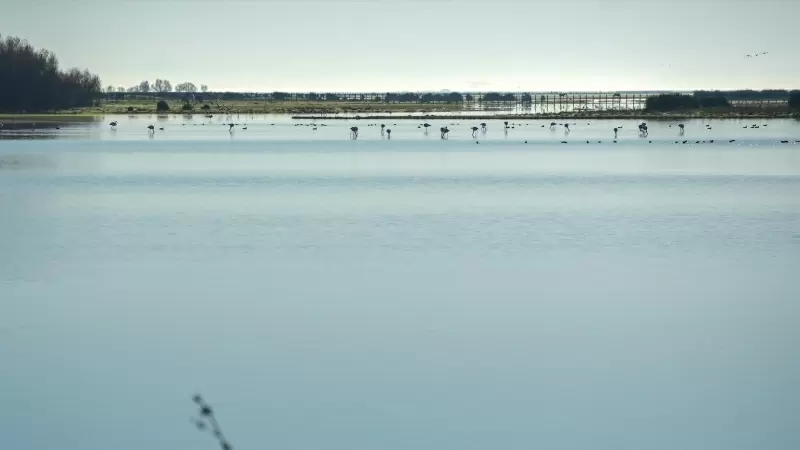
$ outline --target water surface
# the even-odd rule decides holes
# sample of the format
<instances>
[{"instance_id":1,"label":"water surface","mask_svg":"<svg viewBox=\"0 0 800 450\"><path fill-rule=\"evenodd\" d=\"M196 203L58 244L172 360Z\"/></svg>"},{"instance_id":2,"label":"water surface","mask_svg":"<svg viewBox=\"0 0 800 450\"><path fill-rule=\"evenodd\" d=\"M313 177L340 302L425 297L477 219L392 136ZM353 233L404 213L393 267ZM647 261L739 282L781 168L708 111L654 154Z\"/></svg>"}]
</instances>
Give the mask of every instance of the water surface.
<instances>
[{"instance_id":1,"label":"water surface","mask_svg":"<svg viewBox=\"0 0 800 450\"><path fill-rule=\"evenodd\" d=\"M152 138L146 132L147 118L123 119L115 132L103 122L43 131L18 130L0 145L0 429L7 447L20 450L216 448L211 440L190 427L191 395L200 391L211 401L234 448L327 449L642 449L798 449L800 306L800 146L779 143L800 136L796 121L770 121L768 127L745 130L739 121L690 122L680 138L674 122L652 123L648 138L639 137L632 121L577 123L568 136L534 121L505 133L497 122L475 143L466 124L454 125L449 141L423 134L417 123L397 122L390 142L362 121L359 140L348 140L350 122L332 122L316 131L281 117L240 118L233 137L216 119L197 126L169 116ZM624 125L616 145L609 130Z\"/></svg>"}]
</instances>

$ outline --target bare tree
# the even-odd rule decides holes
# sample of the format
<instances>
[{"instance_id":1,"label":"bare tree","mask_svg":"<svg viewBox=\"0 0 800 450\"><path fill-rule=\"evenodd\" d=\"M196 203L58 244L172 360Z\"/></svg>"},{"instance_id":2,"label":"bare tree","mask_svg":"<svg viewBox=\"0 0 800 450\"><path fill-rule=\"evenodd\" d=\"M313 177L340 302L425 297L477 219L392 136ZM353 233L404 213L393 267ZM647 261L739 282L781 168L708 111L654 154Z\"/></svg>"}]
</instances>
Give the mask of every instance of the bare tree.
<instances>
[{"instance_id":1,"label":"bare tree","mask_svg":"<svg viewBox=\"0 0 800 450\"><path fill-rule=\"evenodd\" d=\"M115 88L112 86L110 85L106 87L106 91L107 93L111 93L115 92Z\"/></svg>"},{"instance_id":2,"label":"bare tree","mask_svg":"<svg viewBox=\"0 0 800 450\"><path fill-rule=\"evenodd\" d=\"M123 93L127 90L124 87L120 86L117 87L117 92Z\"/></svg>"},{"instance_id":3,"label":"bare tree","mask_svg":"<svg viewBox=\"0 0 800 450\"><path fill-rule=\"evenodd\" d=\"M208 92L208 86L205 84L201 84L201 90L203 93Z\"/></svg>"},{"instance_id":4,"label":"bare tree","mask_svg":"<svg viewBox=\"0 0 800 450\"><path fill-rule=\"evenodd\" d=\"M178 92L182 92L193 93L197 92L197 88L196 87L193 83L189 82L185 82L179 84L175 86L175 91Z\"/></svg>"},{"instance_id":5,"label":"bare tree","mask_svg":"<svg viewBox=\"0 0 800 450\"><path fill-rule=\"evenodd\" d=\"M152 87L154 91L159 93L172 92L172 85L168 80L156 79Z\"/></svg>"},{"instance_id":6,"label":"bare tree","mask_svg":"<svg viewBox=\"0 0 800 450\"><path fill-rule=\"evenodd\" d=\"M150 85L149 81L145 80L141 82L140 82L138 86L139 93L140 92L150 92Z\"/></svg>"}]
</instances>

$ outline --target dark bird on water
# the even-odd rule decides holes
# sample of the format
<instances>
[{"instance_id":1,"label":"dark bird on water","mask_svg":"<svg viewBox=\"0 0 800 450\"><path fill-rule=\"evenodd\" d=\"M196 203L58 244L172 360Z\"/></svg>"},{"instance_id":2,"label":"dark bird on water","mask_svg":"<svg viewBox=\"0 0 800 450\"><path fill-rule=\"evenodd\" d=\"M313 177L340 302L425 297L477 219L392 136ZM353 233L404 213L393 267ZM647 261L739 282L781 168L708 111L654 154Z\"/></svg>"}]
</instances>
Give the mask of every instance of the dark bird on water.
<instances>
[{"instance_id":1,"label":"dark bird on water","mask_svg":"<svg viewBox=\"0 0 800 450\"><path fill-rule=\"evenodd\" d=\"M150 126L147 126L147 128L149 131L149 133L154 133L155 129L156 128L152 125L148 125Z\"/></svg>"}]
</instances>

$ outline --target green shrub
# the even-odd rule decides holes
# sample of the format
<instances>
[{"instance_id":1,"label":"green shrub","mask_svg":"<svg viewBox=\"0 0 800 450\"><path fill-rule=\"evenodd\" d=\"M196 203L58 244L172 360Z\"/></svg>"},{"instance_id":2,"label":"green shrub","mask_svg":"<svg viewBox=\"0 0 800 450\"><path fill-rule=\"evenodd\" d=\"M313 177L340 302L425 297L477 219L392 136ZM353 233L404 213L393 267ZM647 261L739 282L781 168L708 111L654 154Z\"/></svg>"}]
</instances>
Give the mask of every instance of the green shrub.
<instances>
[{"instance_id":1,"label":"green shrub","mask_svg":"<svg viewBox=\"0 0 800 450\"><path fill-rule=\"evenodd\" d=\"M159 112L166 112L170 110L169 105L164 100L161 100L157 103L156 107L156 111Z\"/></svg>"}]
</instances>

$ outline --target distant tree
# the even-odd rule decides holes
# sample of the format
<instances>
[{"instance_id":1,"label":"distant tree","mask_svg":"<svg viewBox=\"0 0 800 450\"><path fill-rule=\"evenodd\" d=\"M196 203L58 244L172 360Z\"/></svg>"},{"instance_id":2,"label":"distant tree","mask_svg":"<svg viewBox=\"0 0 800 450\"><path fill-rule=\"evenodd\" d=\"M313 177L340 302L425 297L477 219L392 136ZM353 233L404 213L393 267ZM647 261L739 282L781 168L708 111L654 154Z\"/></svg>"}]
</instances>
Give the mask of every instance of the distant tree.
<instances>
[{"instance_id":1,"label":"distant tree","mask_svg":"<svg viewBox=\"0 0 800 450\"><path fill-rule=\"evenodd\" d=\"M141 92L150 92L150 85L149 81L145 80L141 82L140 82L138 86L138 91Z\"/></svg>"},{"instance_id":2,"label":"distant tree","mask_svg":"<svg viewBox=\"0 0 800 450\"><path fill-rule=\"evenodd\" d=\"M487 102L516 102L516 98L513 94L507 93L506 94L496 93L488 93L483 95L482 101Z\"/></svg>"},{"instance_id":3,"label":"distant tree","mask_svg":"<svg viewBox=\"0 0 800 450\"><path fill-rule=\"evenodd\" d=\"M312 92L307 94L307 100L312 101L317 101L319 98L318 94Z\"/></svg>"},{"instance_id":4,"label":"distant tree","mask_svg":"<svg viewBox=\"0 0 800 450\"><path fill-rule=\"evenodd\" d=\"M444 97L444 101L447 103L460 103L464 102L464 96L460 93L454 92L450 92L452 93L445 94Z\"/></svg>"},{"instance_id":5,"label":"distant tree","mask_svg":"<svg viewBox=\"0 0 800 450\"><path fill-rule=\"evenodd\" d=\"M115 92L115 88L112 86L110 85L105 88L107 89L105 89L107 93L111 93Z\"/></svg>"},{"instance_id":6,"label":"distant tree","mask_svg":"<svg viewBox=\"0 0 800 450\"><path fill-rule=\"evenodd\" d=\"M117 92L122 93L123 93L127 90L124 87L120 86L117 87Z\"/></svg>"},{"instance_id":7,"label":"distant tree","mask_svg":"<svg viewBox=\"0 0 800 450\"><path fill-rule=\"evenodd\" d=\"M208 113L209 109L210 111L210 106L208 104L204 104L201 108L204 112Z\"/></svg>"},{"instance_id":8,"label":"distant tree","mask_svg":"<svg viewBox=\"0 0 800 450\"><path fill-rule=\"evenodd\" d=\"M189 112L193 110L193 108L192 104L188 102L184 102L181 108L183 112Z\"/></svg>"},{"instance_id":9,"label":"distant tree","mask_svg":"<svg viewBox=\"0 0 800 450\"><path fill-rule=\"evenodd\" d=\"M138 92L140 90L138 85L136 86L132 86L126 89L127 92L132 93Z\"/></svg>"},{"instance_id":10,"label":"distant tree","mask_svg":"<svg viewBox=\"0 0 800 450\"><path fill-rule=\"evenodd\" d=\"M184 82L175 86L175 91L178 92L183 92L192 93L197 92L197 88L196 87L193 83L189 82Z\"/></svg>"},{"instance_id":11,"label":"distant tree","mask_svg":"<svg viewBox=\"0 0 800 450\"><path fill-rule=\"evenodd\" d=\"M132 106L128 106L130 107L127 107L127 111L128 113L132 113L134 112L134 108Z\"/></svg>"},{"instance_id":12,"label":"distant tree","mask_svg":"<svg viewBox=\"0 0 800 450\"><path fill-rule=\"evenodd\" d=\"M289 98L289 94L284 92L273 92L271 95L273 100L280 101L285 100Z\"/></svg>"},{"instance_id":13,"label":"distant tree","mask_svg":"<svg viewBox=\"0 0 800 450\"><path fill-rule=\"evenodd\" d=\"M474 98L472 94L466 94L465 97L465 101L470 102L474 101Z\"/></svg>"},{"instance_id":14,"label":"distant tree","mask_svg":"<svg viewBox=\"0 0 800 450\"><path fill-rule=\"evenodd\" d=\"M522 95L521 100L524 103L532 103L533 100L531 94L527 94L527 93Z\"/></svg>"},{"instance_id":15,"label":"distant tree","mask_svg":"<svg viewBox=\"0 0 800 450\"><path fill-rule=\"evenodd\" d=\"M208 92L208 86L205 84L201 84L201 92L205 93Z\"/></svg>"},{"instance_id":16,"label":"distant tree","mask_svg":"<svg viewBox=\"0 0 800 450\"><path fill-rule=\"evenodd\" d=\"M162 93L171 92L172 88L171 84L168 80L156 79L152 87L155 92Z\"/></svg>"},{"instance_id":17,"label":"distant tree","mask_svg":"<svg viewBox=\"0 0 800 450\"><path fill-rule=\"evenodd\" d=\"M788 103L789 108L795 110L800 110L800 91L792 91L789 96Z\"/></svg>"},{"instance_id":18,"label":"distant tree","mask_svg":"<svg viewBox=\"0 0 800 450\"><path fill-rule=\"evenodd\" d=\"M162 100L159 100L156 106L156 111L159 112L166 112L170 110L169 106L166 101Z\"/></svg>"}]
</instances>

